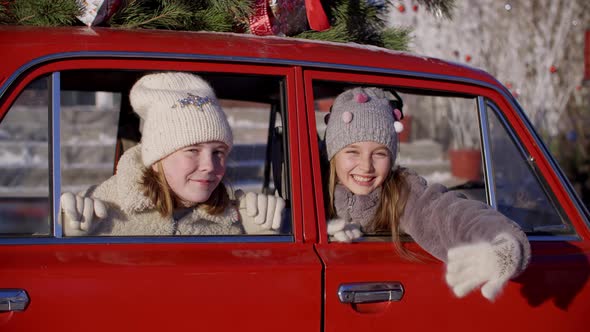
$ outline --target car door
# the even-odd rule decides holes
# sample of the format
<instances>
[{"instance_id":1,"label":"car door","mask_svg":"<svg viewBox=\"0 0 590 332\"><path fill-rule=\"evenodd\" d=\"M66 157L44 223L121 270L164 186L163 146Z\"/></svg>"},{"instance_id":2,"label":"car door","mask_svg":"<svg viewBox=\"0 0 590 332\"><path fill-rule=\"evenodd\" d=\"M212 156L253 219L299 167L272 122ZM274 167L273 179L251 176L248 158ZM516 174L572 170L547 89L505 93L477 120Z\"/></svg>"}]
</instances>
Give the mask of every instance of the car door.
<instances>
[{"instance_id":1,"label":"car door","mask_svg":"<svg viewBox=\"0 0 590 332\"><path fill-rule=\"evenodd\" d=\"M325 125L323 120L334 97L346 88L359 85L378 86L398 92L404 102L405 127L411 134L400 138L398 164L416 171L430 183L443 183L452 190L459 190L470 198L486 202L516 221L527 232L532 248L532 259L527 271L508 283L500 296L492 304L476 290L463 298L456 298L444 281L445 266L407 238L404 245L419 257L410 259L397 254L388 237L365 235L363 240L350 244L330 242L325 229L325 194L316 196L319 224L319 237L317 250L324 264L324 331L359 330L383 331L408 330L496 331L500 330L569 331L586 331L590 312L590 288L588 284L590 249L590 240L586 213L517 106L504 92L482 85L460 83L452 77L422 79L418 72L404 73L405 77L331 72L327 70L308 70L305 74L311 148L316 188L321 188L328 167L320 152ZM457 166L452 164L452 149L460 145L465 150L477 151L474 166L465 167L468 157Z\"/></svg>"},{"instance_id":2,"label":"car door","mask_svg":"<svg viewBox=\"0 0 590 332\"><path fill-rule=\"evenodd\" d=\"M105 53L99 56L62 59L54 54L51 61L37 63L34 69L12 77L0 90L0 271L0 331L70 330L99 331L111 330L172 331L197 330L243 330L274 331L279 327L286 331L317 330L321 320L321 264L311 243L304 242L302 228L302 208L299 150L290 146L298 136L297 129L306 118L296 115L294 68L196 61L187 53L179 59L162 55L147 61L137 52L130 58L123 53ZM105 180L113 174L116 161L123 151L139 141L139 121L131 111L127 97L131 85L145 72L186 70L202 76L212 84L227 114L234 133L235 143L226 174L234 189L281 195L287 202L279 235L191 236L65 237L61 228L59 197L65 191L77 192Z\"/></svg>"}]
</instances>

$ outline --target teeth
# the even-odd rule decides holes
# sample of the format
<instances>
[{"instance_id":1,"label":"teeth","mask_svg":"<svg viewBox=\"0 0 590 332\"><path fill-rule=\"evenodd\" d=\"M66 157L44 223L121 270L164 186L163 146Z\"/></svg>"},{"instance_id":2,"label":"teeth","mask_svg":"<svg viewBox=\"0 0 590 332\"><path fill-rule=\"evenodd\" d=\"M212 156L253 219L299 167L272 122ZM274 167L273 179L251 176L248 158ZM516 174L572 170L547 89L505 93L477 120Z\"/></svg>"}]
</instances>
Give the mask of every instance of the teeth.
<instances>
[{"instance_id":1,"label":"teeth","mask_svg":"<svg viewBox=\"0 0 590 332\"><path fill-rule=\"evenodd\" d=\"M372 177L367 177L356 175L352 175L352 176L355 181L362 182L368 182L372 180Z\"/></svg>"}]
</instances>

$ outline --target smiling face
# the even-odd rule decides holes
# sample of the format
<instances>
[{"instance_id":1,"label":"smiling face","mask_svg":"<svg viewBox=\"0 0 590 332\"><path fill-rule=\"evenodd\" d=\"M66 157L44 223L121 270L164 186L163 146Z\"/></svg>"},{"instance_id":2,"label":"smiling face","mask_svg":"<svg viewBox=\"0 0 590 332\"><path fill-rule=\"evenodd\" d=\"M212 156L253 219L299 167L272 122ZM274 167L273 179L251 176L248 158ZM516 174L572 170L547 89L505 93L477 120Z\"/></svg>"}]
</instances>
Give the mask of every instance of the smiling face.
<instances>
[{"instance_id":1,"label":"smiling face","mask_svg":"<svg viewBox=\"0 0 590 332\"><path fill-rule=\"evenodd\" d=\"M184 206L190 206L207 201L214 190L218 186L224 175L226 168L226 158L229 152L227 145L221 142L206 142L185 147L180 149L165 157L161 161L166 180L171 189L179 198Z\"/></svg>"},{"instance_id":2,"label":"smiling face","mask_svg":"<svg viewBox=\"0 0 590 332\"><path fill-rule=\"evenodd\" d=\"M391 158L389 150L383 145L372 141L358 142L347 146L334 155L336 174L338 181L356 195L367 195L384 183L391 169Z\"/></svg>"}]
</instances>

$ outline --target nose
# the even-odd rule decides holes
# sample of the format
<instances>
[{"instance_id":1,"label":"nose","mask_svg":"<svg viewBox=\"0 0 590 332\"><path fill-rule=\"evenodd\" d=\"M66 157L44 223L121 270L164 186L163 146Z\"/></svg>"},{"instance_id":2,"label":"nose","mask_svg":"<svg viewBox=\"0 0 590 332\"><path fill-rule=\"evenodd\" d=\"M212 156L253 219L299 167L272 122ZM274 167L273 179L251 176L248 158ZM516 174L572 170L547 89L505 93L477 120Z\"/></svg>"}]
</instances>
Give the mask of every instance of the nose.
<instances>
[{"instance_id":1,"label":"nose","mask_svg":"<svg viewBox=\"0 0 590 332\"><path fill-rule=\"evenodd\" d=\"M373 164L372 160L371 155L363 154L360 159L360 161L359 165L361 170L367 172L372 172L373 170Z\"/></svg>"},{"instance_id":2,"label":"nose","mask_svg":"<svg viewBox=\"0 0 590 332\"><path fill-rule=\"evenodd\" d=\"M205 152L207 153L201 153L199 163L199 169L200 171L209 172L213 170L215 161L214 160L213 152L209 151Z\"/></svg>"}]
</instances>

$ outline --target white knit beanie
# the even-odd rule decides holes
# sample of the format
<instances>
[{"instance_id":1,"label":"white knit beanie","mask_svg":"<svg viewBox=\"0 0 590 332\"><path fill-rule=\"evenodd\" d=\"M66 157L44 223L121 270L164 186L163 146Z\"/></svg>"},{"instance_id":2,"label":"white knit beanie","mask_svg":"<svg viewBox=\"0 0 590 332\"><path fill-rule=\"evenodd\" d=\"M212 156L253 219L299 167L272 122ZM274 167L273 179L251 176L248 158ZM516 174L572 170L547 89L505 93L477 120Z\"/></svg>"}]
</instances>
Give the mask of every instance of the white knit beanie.
<instances>
[{"instance_id":1,"label":"white knit beanie","mask_svg":"<svg viewBox=\"0 0 590 332\"><path fill-rule=\"evenodd\" d=\"M357 87L345 91L336 97L329 115L326 130L326 146L329 161L333 158L335 154L348 145L359 142L372 141L386 146L392 154L392 164L396 160L398 139L396 125L396 112L402 112L392 107L390 99L384 90L372 87L366 88Z\"/></svg>"},{"instance_id":2,"label":"white knit beanie","mask_svg":"<svg viewBox=\"0 0 590 332\"><path fill-rule=\"evenodd\" d=\"M217 141L223 142L231 149L233 142L232 131L211 86L200 77L192 74L179 72L167 72L147 75L138 80L132 88L130 94L130 102L134 110L144 121L142 133L142 163L147 167L177 150L190 145L206 142Z\"/></svg>"}]
</instances>

